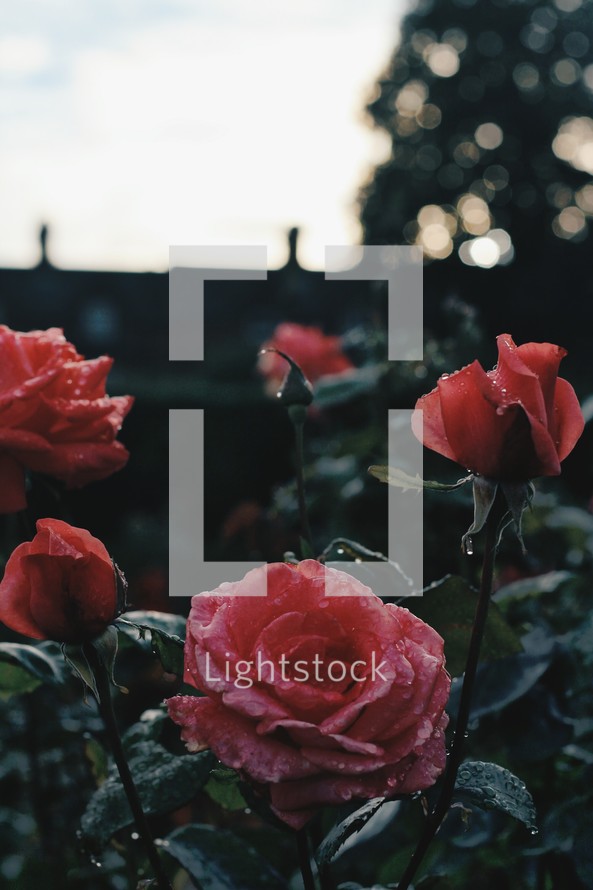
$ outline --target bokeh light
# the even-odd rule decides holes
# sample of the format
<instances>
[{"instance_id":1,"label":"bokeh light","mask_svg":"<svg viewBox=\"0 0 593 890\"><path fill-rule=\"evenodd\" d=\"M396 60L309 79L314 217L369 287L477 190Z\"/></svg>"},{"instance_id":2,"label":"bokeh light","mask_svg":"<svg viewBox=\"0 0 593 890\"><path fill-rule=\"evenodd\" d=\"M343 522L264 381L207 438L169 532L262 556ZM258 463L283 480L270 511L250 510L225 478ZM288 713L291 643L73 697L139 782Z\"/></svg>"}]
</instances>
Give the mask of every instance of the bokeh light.
<instances>
[{"instance_id":1,"label":"bokeh light","mask_svg":"<svg viewBox=\"0 0 593 890\"><path fill-rule=\"evenodd\" d=\"M593 120L589 117L570 117L563 121L552 144L553 153L560 159L567 162L576 169L593 174Z\"/></svg>"}]
</instances>

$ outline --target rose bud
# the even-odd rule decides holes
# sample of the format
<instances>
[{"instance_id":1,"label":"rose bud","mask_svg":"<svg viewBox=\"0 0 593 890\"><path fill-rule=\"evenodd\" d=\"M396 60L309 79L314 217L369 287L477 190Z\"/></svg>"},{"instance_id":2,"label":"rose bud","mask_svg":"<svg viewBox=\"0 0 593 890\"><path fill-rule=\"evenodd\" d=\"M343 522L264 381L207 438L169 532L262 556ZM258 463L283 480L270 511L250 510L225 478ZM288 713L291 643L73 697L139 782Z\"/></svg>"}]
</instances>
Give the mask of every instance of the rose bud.
<instances>
[{"instance_id":1,"label":"rose bud","mask_svg":"<svg viewBox=\"0 0 593 890\"><path fill-rule=\"evenodd\" d=\"M55 477L70 487L80 487L110 475L125 466L129 455L116 436L134 400L128 396L108 398L104 385L113 360L106 356L86 361L66 339L59 328L21 333L0 325L0 513L16 512L26 507L24 470L29 469Z\"/></svg>"},{"instance_id":2,"label":"rose bud","mask_svg":"<svg viewBox=\"0 0 593 890\"><path fill-rule=\"evenodd\" d=\"M307 380L314 383L323 376L337 374L347 371L353 370L354 366L342 351L340 338L336 336L326 336L318 327L309 327L290 322L286 322L277 326L271 338L263 344L258 363L258 370L266 380L266 391L271 395L275 396L286 376L286 365L281 353L286 353L298 366Z\"/></svg>"},{"instance_id":3,"label":"rose bud","mask_svg":"<svg viewBox=\"0 0 593 890\"><path fill-rule=\"evenodd\" d=\"M236 770L266 796L275 815L298 830L324 805L341 804L354 798L391 797L423 790L433 784L445 767L445 707L451 681L444 668L443 640L435 631L404 608L385 603L351 575L325 567L313 559L295 565L271 564L250 571L242 580L193 597L185 644L185 679L205 696L178 696L168 700L168 709L190 751L210 748L224 764Z\"/></svg>"},{"instance_id":4,"label":"rose bud","mask_svg":"<svg viewBox=\"0 0 593 890\"><path fill-rule=\"evenodd\" d=\"M310 382L304 375L301 369L290 356L275 349L269 348L261 351L260 355L274 353L281 357L290 366L275 396L286 409L296 408L305 408L310 405L314 397L313 388Z\"/></svg>"},{"instance_id":5,"label":"rose bud","mask_svg":"<svg viewBox=\"0 0 593 890\"><path fill-rule=\"evenodd\" d=\"M557 376L560 362L567 352L563 348L549 343L527 343L517 347L509 334L498 336L498 365L486 373L477 361L454 373L442 377L433 391L418 400L412 422L413 431L425 446L460 464L471 472L500 482L521 483L538 476L553 476L561 473L560 463L571 452L583 431L584 419L574 390L567 381Z\"/></svg>"},{"instance_id":6,"label":"rose bud","mask_svg":"<svg viewBox=\"0 0 593 890\"><path fill-rule=\"evenodd\" d=\"M80 643L91 640L100 635L119 613L118 594L119 588L117 571L103 543L86 531L56 519L42 519L37 522L37 533L32 541L19 545L9 557L0 587L0 620L14 631L36 639L49 639L66 643Z\"/></svg>"}]
</instances>

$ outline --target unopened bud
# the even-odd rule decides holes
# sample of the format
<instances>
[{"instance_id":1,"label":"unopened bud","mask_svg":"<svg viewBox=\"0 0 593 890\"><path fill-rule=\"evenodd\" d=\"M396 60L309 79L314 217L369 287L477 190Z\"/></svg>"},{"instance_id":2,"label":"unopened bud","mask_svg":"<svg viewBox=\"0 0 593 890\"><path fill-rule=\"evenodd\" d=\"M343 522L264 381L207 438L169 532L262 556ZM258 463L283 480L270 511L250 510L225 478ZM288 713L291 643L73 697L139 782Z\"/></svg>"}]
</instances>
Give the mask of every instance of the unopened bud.
<instances>
[{"instance_id":1,"label":"unopened bud","mask_svg":"<svg viewBox=\"0 0 593 890\"><path fill-rule=\"evenodd\" d=\"M279 401L287 408L298 406L306 407L310 405L313 400L313 388L310 382L305 376L297 363L285 353L274 348L268 348L261 351L260 355L267 352L275 352L288 362L290 366L289 370L280 387L276 395Z\"/></svg>"}]
</instances>

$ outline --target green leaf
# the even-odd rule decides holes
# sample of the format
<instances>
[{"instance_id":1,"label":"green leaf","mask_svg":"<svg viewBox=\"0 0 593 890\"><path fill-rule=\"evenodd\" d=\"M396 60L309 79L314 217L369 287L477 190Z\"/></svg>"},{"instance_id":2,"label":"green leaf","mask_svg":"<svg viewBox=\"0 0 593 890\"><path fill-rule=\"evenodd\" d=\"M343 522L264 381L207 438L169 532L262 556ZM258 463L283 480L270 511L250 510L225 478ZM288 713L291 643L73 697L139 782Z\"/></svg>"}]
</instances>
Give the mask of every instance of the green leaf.
<instances>
[{"instance_id":1,"label":"green leaf","mask_svg":"<svg viewBox=\"0 0 593 890\"><path fill-rule=\"evenodd\" d=\"M185 868L200 890L286 890L286 881L254 849L228 831L219 829L208 825L192 824L180 828L171 833L163 842L162 848Z\"/></svg>"},{"instance_id":2,"label":"green leaf","mask_svg":"<svg viewBox=\"0 0 593 890\"><path fill-rule=\"evenodd\" d=\"M524 783L509 771L496 764L477 761L467 761L460 766L456 782L456 792L468 797L484 810L494 809L505 813L522 822L532 831L536 831L536 813L532 798Z\"/></svg>"},{"instance_id":3,"label":"green leaf","mask_svg":"<svg viewBox=\"0 0 593 890\"><path fill-rule=\"evenodd\" d=\"M150 815L166 813L176 809L191 800L207 781L214 759L210 752L178 756L171 753L155 741L142 741L132 746L128 752L128 762L145 814ZM133 823L133 817L116 768L112 767L107 778L91 799L82 818L81 823L84 840L91 850L100 850L117 831Z\"/></svg>"},{"instance_id":4,"label":"green leaf","mask_svg":"<svg viewBox=\"0 0 593 890\"><path fill-rule=\"evenodd\" d=\"M31 692L41 685L41 681L20 665L7 662L0 662L0 700L5 700L9 698L14 694L22 694Z\"/></svg>"},{"instance_id":5,"label":"green leaf","mask_svg":"<svg viewBox=\"0 0 593 890\"><path fill-rule=\"evenodd\" d=\"M318 865L322 867L330 863L339 849L350 836L361 830L368 821L380 808L385 802L385 798L375 798L370 800L335 826L329 833L319 847L315 855Z\"/></svg>"},{"instance_id":6,"label":"green leaf","mask_svg":"<svg viewBox=\"0 0 593 890\"><path fill-rule=\"evenodd\" d=\"M308 559L315 559L315 554L311 545L307 539L302 536L300 538L300 547L302 558L303 560Z\"/></svg>"},{"instance_id":7,"label":"green leaf","mask_svg":"<svg viewBox=\"0 0 593 890\"><path fill-rule=\"evenodd\" d=\"M208 782L203 789L209 796L213 800L224 809L232 811L237 810L244 810L248 805L243 796L238 785L240 778L236 772L232 771L234 775L232 779L224 778L222 780L216 775L218 771L214 769Z\"/></svg>"},{"instance_id":8,"label":"green leaf","mask_svg":"<svg viewBox=\"0 0 593 890\"><path fill-rule=\"evenodd\" d=\"M181 677L184 673L184 642L186 619L181 616L148 611L136 611L127 613L125 618L120 618L117 622L118 629L134 640L143 639L149 634L153 651L158 656L165 671Z\"/></svg>"},{"instance_id":9,"label":"green leaf","mask_svg":"<svg viewBox=\"0 0 593 890\"><path fill-rule=\"evenodd\" d=\"M433 890L434 887L437 890L452 890L453 886L450 882L450 879L444 875L440 874L438 875L431 875L423 877L415 886L417 890Z\"/></svg>"},{"instance_id":10,"label":"green leaf","mask_svg":"<svg viewBox=\"0 0 593 890\"><path fill-rule=\"evenodd\" d=\"M358 559L365 561L370 561L389 562L388 558L379 551L373 551L354 541L344 538L335 538L330 543L322 552L321 557L322 561L352 561Z\"/></svg>"},{"instance_id":11,"label":"green leaf","mask_svg":"<svg viewBox=\"0 0 593 890\"><path fill-rule=\"evenodd\" d=\"M387 466L381 466L373 465L368 468L368 472L380 481L404 490L420 490L427 489L441 491L451 491L461 487L474 478L471 475L459 480L455 483L447 484L434 481L423 480L418 474L411 476L401 469Z\"/></svg>"},{"instance_id":12,"label":"green leaf","mask_svg":"<svg viewBox=\"0 0 593 890\"><path fill-rule=\"evenodd\" d=\"M159 658L165 672L179 676L183 676L184 670L184 641L178 637L171 636L159 630L151 630L151 640L154 652Z\"/></svg>"},{"instance_id":13,"label":"green leaf","mask_svg":"<svg viewBox=\"0 0 593 890\"><path fill-rule=\"evenodd\" d=\"M89 738L85 740L84 749L84 753L90 765L93 777L97 785L101 785L106 779L108 775L108 756L106 751L100 743L95 738Z\"/></svg>"},{"instance_id":14,"label":"green leaf","mask_svg":"<svg viewBox=\"0 0 593 890\"><path fill-rule=\"evenodd\" d=\"M554 592L562 585L576 577L572 572L559 570L550 572L534 577L524 578L510 583L498 589L493 596L493 601L498 602L510 600L518 600L533 596L536 597L548 593Z\"/></svg>"},{"instance_id":15,"label":"green leaf","mask_svg":"<svg viewBox=\"0 0 593 890\"><path fill-rule=\"evenodd\" d=\"M527 694L549 667L554 657L557 644L554 637L549 637L538 627L522 638L522 644L525 651L499 659L496 663L484 663L479 666L471 707L471 720L478 719L485 715L500 711ZM451 693L447 709L450 714L457 713L462 682L460 678L453 678Z\"/></svg>"},{"instance_id":16,"label":"green leaf","mask_svg":"<svg viewBox=\"0 0 593 890\"><path fill-rule=\"evenodd\" d=\"M159 741L163 729L168 719L168 713L164 707L145 710L140 717L139 721L135 723L127 730L123 736L123 744L126 749L131 749L140 742L153 741Z\"/></svg>"},{"instance_id":17,"label":"green leaf","mask_svg":"<svg viewBox=\"0 0 593 890\"><path fill-rule=\"evenodd\" d=\"M0 643L0 695L6 692L7 696L15 693L31 691L42 683L57 684L63 682L64 674L63 662L58 645L50 642L43 642L35 646L18 643Z\"/></svg>"},{"instance_id":18,"label":"green leaf","mask_svg":"<svg viewBox=\"0 0 593 890\"><path fill-rule=\"evenodd\" d=\"M389 890L395 886L390 884L389 887L382 884L373 884L372 887L363 887L360 883L353 882L347 881L349 882L342 883L338 885L338 890Z\"/></svg>"},{"instance_id":19,"label":"green leaf","mask_svg":"<svg viewBox=\"0 0 593 890\"><path fill-rule=\"evenodd\" d=\"M334 375L327 375L319 379L314 385L314 405L320 408L326 408L336 406L366 394L374 389L386 366L378 365L373 365Z\"/></svg>"},{"instance_id":20,"label":"green leaf","mask_svg":"<svg viewBox=\"0 0 593 890\"><path fill-rule=\"evenodd\" d=\"M184 638L187 619L179 615L149 610L135 610L127 612L115 622L121 631L128 632L132 630L125 626L131 624L141 629L148 630L158 630L169 635Z\"/></svg>"},{"instance_id":21,"label":"green leaf","mask_svg":"<svg viewBox=\"0 0 593 890\"><path fill-rule=\"evenodd\" d=\"M336 538L326 547L320 556L320 561L326 564L331 564L337 562L351 561L359 563L387 563L392 571L394 590L399 590L403 583L412 591L414 583L405 573L397 562L390 560L381 552L371 550L359 543L345 538ZM362 575L357 576L372 589L376 587L377 577L372 567L365 565L363 570L366 576L363 580Z\"/></svg>"},{"instance_id":22,"label":"green leaf","mask_svg":"<svg viewBox=\"0 0 593 890\"><path fill-rule=\"evenodd\" d=\"M473 624L478 595L460 576L447 576L423 591L422 597L416 597L405 602L412 612L434 628L445 639L445 653L447 661L447 669L452 676L458 676L464 672L468 646ZM491 604L483 639L480 657L482 661L492 661L523 651L520 639L507 623L495 604Z\"/></svg>"}]
</instances>

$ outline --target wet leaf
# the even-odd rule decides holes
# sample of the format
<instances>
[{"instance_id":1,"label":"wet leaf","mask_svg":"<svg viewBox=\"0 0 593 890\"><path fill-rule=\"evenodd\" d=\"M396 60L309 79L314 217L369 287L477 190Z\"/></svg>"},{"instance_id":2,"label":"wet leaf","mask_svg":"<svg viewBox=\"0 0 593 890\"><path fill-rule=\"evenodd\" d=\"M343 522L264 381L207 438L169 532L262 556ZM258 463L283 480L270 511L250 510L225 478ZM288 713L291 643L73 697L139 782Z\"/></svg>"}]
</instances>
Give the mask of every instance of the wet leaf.
<instances>
[{"instance_id":1,"label":"wet leaf","mask_svg":"<svg viewBox=\"0 0 593 890\"><path fill-rule=\"evenodd\" d=\"M508 770L496 764L479 761L467 761L460 766L456 782L456 793L462 793L483 809L503 812L522 822L531 830L536 831L536 814L532 797L523 782Z\"/></svg>"},{"instance_id":2,"label":"wet leaf","mask_svg":"<svg viewBox=\"0 0 593 890\"><path fill-rule=\"evenodd\" d=\"M41 685L41 681L27 670L19 665L6 662L0 662L0 699L5 700L16 694L22 694L31 692Z\"/></svg>"},{"instance_id":3,"label":"wet leaf","mask_svg":"<svg viewBox=\"0 0 593 890\"><path fill-rule=\"evenodd\" d=\"M476 610L478 594L465 580L457 576L447 576L424 590L422 596L406 601L406 605L420 618L433 627L445 639L445 653L447 661L447 669L452 676L458 676L463 673ZM481 661L493 661L522 651L521 641L515 631L507 624L505 619L495 605L491 603L481 650Z\"/></svg>"},{"instance_id":4,"label":"wet leaf","mask_svg":"<svg viewBox=\"0 0 593 890\"><path fill-rule=\"evenodd\" d=\"M170 753L161 745L153 741L142 741L128 749L128 762L143 808L147 815L167 813L178 808L193 798L206 782L214 762L214 756L209 752L178 756ZM84 839L90 850L100 850L117 831L133 823L133 817L117 769L112 765L107 778L91 799L82 818L81 823Z\"/></svg>"},{"instance_id":5,"label":"wet leaf","mask_svg":"<svg viewBox=\"0 0 593 890\"><path fill-rule=\"evenodd\" d=\"M136 611L127 613L125 617L117 621L117 628L133 640L144 640L149 636L153 651L158 657L165 671L179 676L183 676L184 664L184 642L186 619L180 616L149 611Z\"/></svg>"},{"instance_id":6,"label":"wet leaf","mask_svg":"<svg viewBox=\"0 0 593 890\"><path fill-rule=\"evenodd\" d=\"M503 658L491 663L480 664L478 671L472 702L470 719L474 720L491 713L498 712L526 694L547 670L553 660L558 644L539 630L537 629L522 638L524 652ZM455 677L452 682L451 693L447 709L450 714L457 713L462 679Z\"/></svg>"},{"instance_id":7,"label":"wet leaf","mask_svg":"<svg viewBox=\"0 0 593 890\"><path fill-rule=\"evenodd\" d=\"M510 600L518 600L533 596L534 597L553 592L568 581L576 577L574 573L567 571L553 571L534 577L524 578L510 583L498 589L493 596L493 601L498 602Z\"/></svg>"},{"instance_id":8,"label":"wet leaf","mask_svg":"<svg viewBox=\"0 0 593 890\"><path fill-rule=\"evenodd\" d=\"M254 849L228 831L205 825L193 824L177 829L164 840L162 848L186 869L200 890L285 890L286 882Z\"/></svg>"},{"instance_id":9,"label":"wet leaf","mask_svg":"<svg viewBox=\"0 0 593 890\"><path fill-rule=\"evenodd\" d=\"M244 798L238 785L240 778L237 773L233 770L234 776L230 782L228 778L219 779L216 769L212 773L208 782L203 789L209 796L213 800L224 809L232 811L239 810L244 810L248 805Z\"/></svg>"},{"instance_id":10,"label":"wet leaf","mask_svg":"<svg viewBox=\"0 0 593 890\"><path fill-rule=\"evenodd\" d=\"M385 802L385 798L373 798L333 828L319 847L315 855L316 861L320 867L330 863L339 849L350 836L360 831L369 820L380 808Z\"/></svg>"},{"instance_id":11,"label":"wet leaf","mask_svg":"<svg viewBox=\"0 0 593 890\"><path fill-rule=\"evenodd\" d=\"M319 379L314 385L314 403L319 408L325 408L337 406L365 394L374 389L384 369L382 365L374 365L334 375L327 375Z\"/></svg>"},{"instance_id":12,"label":"wet leaf","mask_svg":"<svg viewBox=\"0 0 593 890\"><path fill-rule=\"evenodd\" d=\"M7 697L13 694L31 691L42 683L56 684L63 682L64 672L64 666L58 645L50 642L33 645L18 643L0 643L0 696Z\"/></svg>"}]
</instances>

